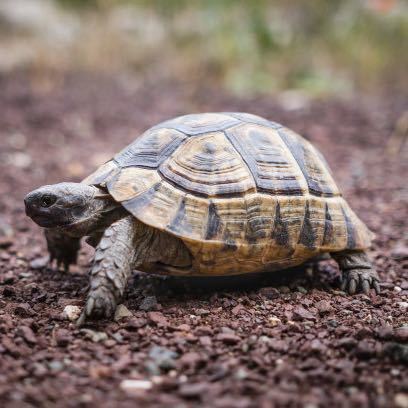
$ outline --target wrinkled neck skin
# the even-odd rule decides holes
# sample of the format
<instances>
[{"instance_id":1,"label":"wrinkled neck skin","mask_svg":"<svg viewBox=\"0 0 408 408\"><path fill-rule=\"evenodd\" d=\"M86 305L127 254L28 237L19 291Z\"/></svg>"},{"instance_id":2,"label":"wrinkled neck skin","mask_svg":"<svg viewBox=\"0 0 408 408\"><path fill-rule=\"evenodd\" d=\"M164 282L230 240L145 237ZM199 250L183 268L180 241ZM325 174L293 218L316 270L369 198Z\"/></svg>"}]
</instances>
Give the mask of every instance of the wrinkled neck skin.
<instances>
[{"instance_id":1,"label":"wrinkled neck skin","mask_svg":"<svg viewBox=\"0 0 408 408\"><path fill-rule=\"evenodd\" d=\"M88 203L87 209L77 217L73 216L72 223L66 226L56 227L52 229L69 236L79 238L81 237L95 235L103 231L113 223L129 214L122 206L117 203L108 195L103 195L103 197L96 197Z\"/></svg>"}]
</instances>

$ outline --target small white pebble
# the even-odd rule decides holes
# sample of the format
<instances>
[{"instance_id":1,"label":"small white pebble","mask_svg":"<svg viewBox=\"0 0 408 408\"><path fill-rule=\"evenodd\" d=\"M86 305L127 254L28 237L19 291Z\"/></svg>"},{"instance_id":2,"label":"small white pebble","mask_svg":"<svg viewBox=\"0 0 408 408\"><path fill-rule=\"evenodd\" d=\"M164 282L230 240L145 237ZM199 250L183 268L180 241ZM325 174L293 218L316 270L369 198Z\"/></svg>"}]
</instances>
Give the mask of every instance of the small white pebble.
<instances>
[{"instance_id":1,"label":"small white pebble","mask_svg":"<svg viewBox=\"0 0 408 408\"><path fill-rule=\"evenodd\" d=\"M151 379L152 383L156 385L161 384L163 382L163 378L160 376L152 376Z\"/></svg>"},{"instance_id":2,"label":"small white pebble","mask_svg":"<svg viewBox=\"0 0 408 408\"><path fill-rule=\"evenodd\" d=\"M393 290L394 290L395 293L400 293L402 290L402 288L398 286L394 286Z\"/></svg>"},{"instance_id":3,"label":"small white pebble","mask_svg":"<svg viewBox=\"0 0 408 408\"><path fill-rule=\"evenodd\" d=\"M394 403L396 407L401 408L408 408L408 394L406 393L397 393L394 398Z\"/></svg>"},{"instance_id":4,"label":"small white pebble","mask_svg":"<svg viewBox=\"0 0 408 408\"><path fill-rule=\"evenodd\" d=\"M267 336L263 336L265 335L261 336L260 336L258 340L260 342L265 343L267 344L271 342L271 339Z\"/></svg>"},{"instance_id":5,"label":"small white pebble","mask_svg":"<svg viewBox=\"0 0 408 408\"><path fill-rule=\"evenodd\" d=\"M9 164L19 168L25 169L29 167L31 165L32 161L32 157L29 155L25 153L21 152L17 152L9 155Z\"/></svg>"},{"instance_id":6,"label":"small white pebble","mask_svg":"<svg viewBox=\"0 0 408 408\"><path fill-rule=\"evenodd\" d=\"M180 383L186 383L188 381L188 377L185 375L180 375L179 380L178 378L179 382Z\"/></svg>"},{"instance_id":7,"label":"small white pebble","mask_svg":"<svg viewBox=\"0 0 408 408\"><path fill-rule=\"evenodd\" d=\"M148 390L152 388L153 384L151 381L145 380L135 380L129 379L127 380L123 380L120 384L120 388L124 391L128 393L135 393Z\"/></svg>"},{"instance_id":8,"label":"small white pebble","mask_svg":"<svg viewBox=\"0 0 408 408\"><path fill-rule=\"evenodd\" d=\"M64 308L63 313L63 317L71 321L76 321L79 317L81 313L81 309L77 306L72 305L68 305Z\"/></svg>"},{"instance_id":9,"label":"small white pebble","mask_svg":"<svg viewBox=\"0 0 408 408\"><path fill-rule=\"evenodd\" d=\"M397 303L399 307L403 309L407 309L408 307L408 302L399 302Z\"/></svg>"},{"instance_id":10,"label":"small white pebble","mask_svg":"<svg viewBox=\"0 0 408 408\"><path fill-rule=\"evenodd\" d=\"M278 325L282 322L281 321L278 317L274 316L270 316L272 317L268 317L270 318L268 319L270 323L273 327Z\"/></svg>"}]
</instances>

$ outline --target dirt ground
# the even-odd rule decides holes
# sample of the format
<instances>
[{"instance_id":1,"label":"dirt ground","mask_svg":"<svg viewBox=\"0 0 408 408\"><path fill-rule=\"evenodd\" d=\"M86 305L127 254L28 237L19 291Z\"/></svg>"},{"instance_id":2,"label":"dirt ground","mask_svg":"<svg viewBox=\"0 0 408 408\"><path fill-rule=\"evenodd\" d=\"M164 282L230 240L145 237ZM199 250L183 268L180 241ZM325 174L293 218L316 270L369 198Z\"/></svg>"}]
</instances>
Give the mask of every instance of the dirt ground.
<instances>
[{"instance_id":1,"label":"dirt ground","mask_svg":"<svg viewBox=\"0 0 408 408\"><path fill-rule=\"evenodd\" d=\"M240 99L210 89L196 90L186 84L162 83L140 85L125 78L115 79L74 75L45 84L16 75L0 79L0 405L4 407L153 406L189 407L196 406L235 408L287 406L294 407L408 407L408 335L407 316L408 298L407 193L408 160L397 133L391 137L397 120L408 107L407 100L394 95L368 100L312 102L290 112L271 97ZM67 180L79 180L150 126L179 114L200 111L235 111L251 112L285 124L311 140L323 151L351 205L377 236L370 252L383 283L381 294L347 296L338 289L338 270L331 261L320 262L319 266L249 278L213 279L177 279L135 274L124 303L132 315L117 321L90 322L80 331L63 315L66 305L82 306L87 290L87 269L91 252L85 243L78 264L66 274L45 267L46 250L41 232L24 214L22 199L26 193L39 185Z\"/></svg>"}]
</instances>

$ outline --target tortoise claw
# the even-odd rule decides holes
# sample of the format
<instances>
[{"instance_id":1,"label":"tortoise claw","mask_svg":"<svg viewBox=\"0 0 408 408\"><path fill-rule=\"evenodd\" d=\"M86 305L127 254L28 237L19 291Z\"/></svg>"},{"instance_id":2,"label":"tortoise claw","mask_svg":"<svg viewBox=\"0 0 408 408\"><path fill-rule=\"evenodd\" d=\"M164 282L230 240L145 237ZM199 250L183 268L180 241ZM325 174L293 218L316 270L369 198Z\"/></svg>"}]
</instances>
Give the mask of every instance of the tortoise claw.
<instances>
[{"instance_id":1,"label":"tortoise claw","mask_svg":"<svg viewBox=\"0 0 408 408\"><path fill-rule=\"evenodd\" d=\"M341 284L341 291L345 292L346 291L348 282L347 279L343 278Z\"/></svg>"},{"instance_id":2,"label":"tortoise claw","mask_svg":"<svg viewBox=\"0 0 408 408\"><path fill-rule=\"evenodd\" d=\"M345 272L341 286L341 290L346 291L351 295L355 294L359 291L363 292L367 297L370 293L370 290L373 288L377 295L380 293L379 280L377 273L371 269L353 269Z\"/></svg>"},{"instance_id":3,"label":"tortoise claw","mask_svg":"<svg viewBox=\"0 0 408 408\"><path fill-rule=\"evenodd\" d=\"M349 294L353 295L354 294L356 293L357 285L357 281L353 278L349 281L348 290Z\"/></svg>"},{"instance_id":4,"label":"tortoise claw","mask_svg":"<svg viewBox=\"0 0 408 408\"><path fill-rule=\"evenodd\" d=\"M363 279L361 286L362 286L362 291L363 289L364 294L369 295L370 289L370 283L367 279Z\"/></svg>"},{"instance_id":5,"label":"tortoise claw","mask_svg":"<svg viewBox=\"0 0 408 408\"><path fill-rule=\"evenodd\" d=\"M75 324L76 324L77 327L79 327L83 326L86 320L86 315L85 310L83 310L80 316L77 320Z\"/></svg>"},{"instance_id":6,"label":"tortoise claw","mask_svg":"<svg viewBox=\"0 0 408 408\"><path fill-rule=\"evenodd\" d=\"M372 285L377 295L380 294L381 291L380 288L378 280L374 279Z\"/></svg>"},{"instance_id":7,"label":"tortoise claw","mask_svg":"<svg viewBox=\"0 0 408 408\"><path fill-rule=\"evenodd\" d=\"M89 298L86 305L85 310L86 316L91 316L94 309L95 303L95 299L93 297L89 297Z\"/></svg>"},{"instance_id":8,"label":"tortoise claw","mask_svg":"<svg viewBox=\"0 0 408 408\"><path fill-rule=\"evenodd\" d=\"M90 292L88 296L86 304L81 314L76 323L78 327L83 325L87 319L91 317L98 318L110 318L114 314L116 307L116 299L114 294L107 288L102 286L95 289Z\"/></svg>"}]
</instances>

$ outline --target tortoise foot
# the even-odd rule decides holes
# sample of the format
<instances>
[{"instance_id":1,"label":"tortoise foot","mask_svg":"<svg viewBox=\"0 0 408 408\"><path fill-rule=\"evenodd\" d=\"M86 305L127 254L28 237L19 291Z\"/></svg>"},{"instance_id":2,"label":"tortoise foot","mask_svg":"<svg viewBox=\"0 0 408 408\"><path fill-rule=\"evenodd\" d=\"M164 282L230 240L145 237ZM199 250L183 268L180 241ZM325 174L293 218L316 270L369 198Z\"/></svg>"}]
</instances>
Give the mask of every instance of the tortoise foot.
<instances>
[{"instance_id":1,"label":"tortoise foot","mask_svg":"<svg viewBox=\"0 0 408 408\"><path fill-rule=\"evenodd\" d=\"M70 237L58 232L54 231L46 230L45 233L49 255L49 263L52 268L55 260L56 265L58 270L63 266L65 272L68 272L69 268L71 264L75 264L77 260L77 256L80 246L80 239Z\"/></svg>"},{"instance_id":2,"label":"tortoise foot","mask_svg":"<svg viewBox=\"0 0 408 408\"><path fill-rule=\"evenodd\" d=\"M367 295L369 295L370 289L374 289L377 294L380 294L379 277L376 271L372 269L351 269L343 272L342 282L341 287L342 290L352 295L358 292L362 292Z\"/></svg>"},{"instance_id":3,"label":"tortoise foot","mask_svg":"<svg viewBox=\"0 0 408 408\"><path fill-rule=\"evenodd\" d=\"M81 315L76 323L79 326L83 325L87 319L92 318L100 319L101 318L109 318L113 316L115 312L117 304L117 297L114 292L105 286L101 286L95 289L94 289L89 292L86 303Z\"/></svg>"}]
</instances>

